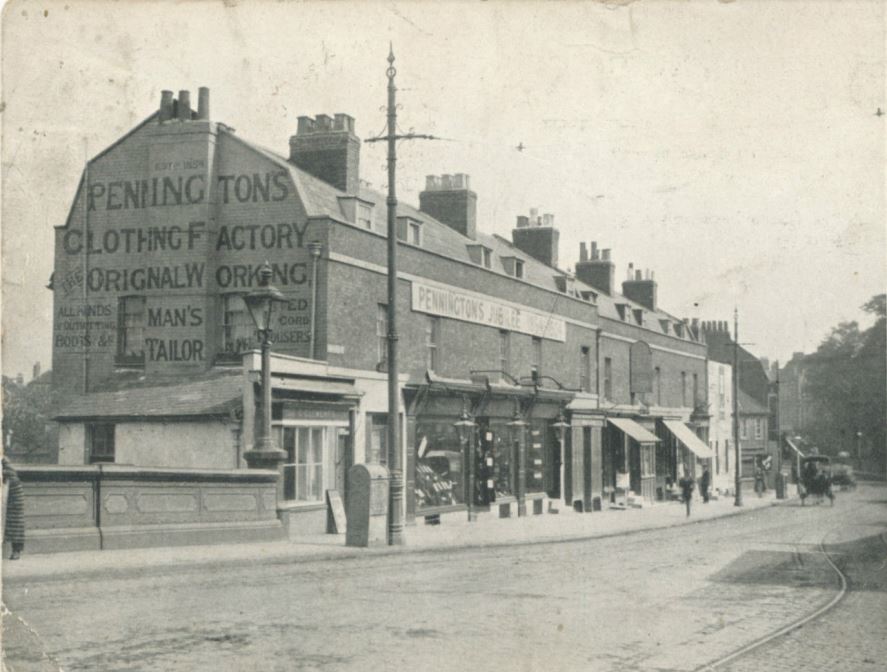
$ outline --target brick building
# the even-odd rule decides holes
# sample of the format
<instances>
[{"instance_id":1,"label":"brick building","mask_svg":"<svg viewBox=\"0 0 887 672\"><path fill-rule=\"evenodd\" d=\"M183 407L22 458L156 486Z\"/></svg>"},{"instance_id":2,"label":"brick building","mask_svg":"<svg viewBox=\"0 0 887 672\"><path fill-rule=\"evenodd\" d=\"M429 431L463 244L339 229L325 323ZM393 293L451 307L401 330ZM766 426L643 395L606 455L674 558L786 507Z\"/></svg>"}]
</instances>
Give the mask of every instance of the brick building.
<instances>
[{"instance_id":1,"label":"brick building","mask_svg":"<svg viewBox=\"0 0 887 672\"><path fill-rule=\"evenodd\" d=\"M209 92L201 88L195 112L188 91L163 93L159 110L87 164L67 221L57 229L55 257L53 383L58 405L60 464L110 461L164 467L239 468L252 442L259 388L257 342L241 297L257 283L258 268L267 260L273 268L273 282L289 300L279 313L272 358L273 426L278 445L286 452L278 508L292 531L324 529L326 489L343 489L350 464L386 460L386 209L385 196L363 187L359 180L360 142L348 115L301 117L285 157L244 141L230 128L209 118ZM468 175L429 176L418 207L398 205L399 270L398 305L407 518L463 510L469 497L480 508L507 513L544 510L543 502L591 511L628 490L649 501L664 497L681 464L714 456L707 446L706 349L697 332L659 307L654 275L630 267L625 281L617 285L611 252L582 244L574 275L558 268L558 232L551 214L518 216L511 241L482 232ZM468 412L476 427L460 435L454 423ZM472 466L479 479L470 493L466 476Z\"/></svg>"}]
</instances>

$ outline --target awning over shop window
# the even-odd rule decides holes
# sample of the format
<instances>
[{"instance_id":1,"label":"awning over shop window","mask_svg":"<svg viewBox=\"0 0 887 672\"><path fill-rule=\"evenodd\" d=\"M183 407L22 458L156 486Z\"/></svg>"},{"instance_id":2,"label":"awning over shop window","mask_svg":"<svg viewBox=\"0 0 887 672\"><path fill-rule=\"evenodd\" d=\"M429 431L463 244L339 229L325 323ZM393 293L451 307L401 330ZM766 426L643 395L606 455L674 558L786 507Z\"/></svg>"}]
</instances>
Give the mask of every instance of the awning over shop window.
<instances>
[{"instance_id":1,"label":"awning over shop window","mask_svg":"<svg viewBox=\"0 0 887 672\"><path fill-rule=\"evenodd\" d=\"M682 444L696 455L699 459L710 459L714 457L714 454L708 446L688 427L683 422L663 420L663 423L666 427Z\"/></svg>"},{"instance_id":2,"label":"awning over shop window","mask_svg":"<svg viewBox=\"0 0 887 672\"><path fill-rule=\"evenodd\" d=\"M659 438L637 423L627 418L608 418L608 421L633 439L640 443L652 443L660 441Z\"/></svg>"},{"instance_id":3,"label":"awning over shop window","mask_svg":"<svg viewBox=\"0 0 887 672\"><path fill-rule=\"evenodd\" d=\"M804 457L804 455L802 451L792 442L792 440L787 437L786 436L785 440L789 447L796 452L799 457Z\"/></svg>"},{"instance_id":4,"label":"awning over shop window","mask_svg":"<svg viewBox=\"0 0 887 672\"><path fill-rule=\"evenodd\" d=\"M351 381L324 379L292 378L275 377L272 380L272 388L278 390L284 390L302 393L340 397L347 399L357 399L361 396Z\"/></svg>"}]
</instances>

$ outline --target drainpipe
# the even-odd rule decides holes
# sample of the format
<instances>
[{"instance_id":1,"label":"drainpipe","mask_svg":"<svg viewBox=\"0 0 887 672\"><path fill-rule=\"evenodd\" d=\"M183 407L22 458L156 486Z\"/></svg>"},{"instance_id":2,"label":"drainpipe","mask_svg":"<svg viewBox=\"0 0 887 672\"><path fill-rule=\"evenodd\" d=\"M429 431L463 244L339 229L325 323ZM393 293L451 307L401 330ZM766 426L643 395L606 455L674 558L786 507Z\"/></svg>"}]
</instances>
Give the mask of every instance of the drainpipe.
<instances>
[{"instance_id":1,"label":"drainpipe","mask_svg":"<svg viewBox=\"0 0 887 672\"><path fill-rule=\"evenodd\" d=\"M313 241L308 244L308 250L311 256L312 262L312 297L310 311L310 332L309 355L311 359L317 359L316 354L316 310L318 294L317 282L318 268L318 260L322 253L323 245L317 241Z\"/></svg>"}]
</instances>

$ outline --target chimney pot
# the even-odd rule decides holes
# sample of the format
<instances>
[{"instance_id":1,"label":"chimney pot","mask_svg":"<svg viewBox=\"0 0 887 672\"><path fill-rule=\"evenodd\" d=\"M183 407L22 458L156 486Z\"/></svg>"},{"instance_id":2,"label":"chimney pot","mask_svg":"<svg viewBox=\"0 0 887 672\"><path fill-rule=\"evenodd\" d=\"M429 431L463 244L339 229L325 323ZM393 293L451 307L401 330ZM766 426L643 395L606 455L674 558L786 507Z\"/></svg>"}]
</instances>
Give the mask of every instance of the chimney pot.
<instances>
[{"instance_id":1,"label":"chimney pot","mask_svg":"<svg viewBox=\"0 0 887 672\"><path fill-rule=\"evenodd\" d=\"M317 129L320 131L328 131L332 130L332 119L329 115L323 114L318 114L315 116Z\"/></svg>"},{"instance_id":2,"label":"chimney pot","mask_svg":"<svg viewBox=\"0 0 887 672\"><path fill-rule=\"evenodd\" d=\"M517 218L517 227L520 228L529 227L529 220L527 216L518 215Z\"/></svg>"},{"instance_id":3,"label":"chimney pot","mask_svg":"<svg viewBox=\"0 0 887 672\"><path fill-rule=\"evenodd\" d=\"M588 261L588 252L585 241L580 242L580 262ZM592 243L592 251L594 252L595 243Z\"/></svg>"},{"instance_id":4,"label":"chimney pot","mask_svg":"<svg viewBox=\"0 0 887 672\"><path fill-rule=\"evenodd\" d=\"M450 174L442 174L441 177L441 190L453 190L453 176Z\"/></svg>"},{"instance_id":5,"label":"chimney pot","mask_svg":"<svg viewBox=\"0 0 887 672\"><path fill-rule=\"evenodd\" d=\"M608 249L603 249L601 252L601 259L604 261L610 261L611 259L611 251L608 247Z\"/></svg>"},{"instance_id":6,"label":"chimney pot","mask_svg":"<svg viewBox=\"0 0 887 672\"><path fill-rule=\"evenodd\" d=\"M180 90L178 100L178 119L181 121L190 121L191 119L190 92L186 90Z\"/></svg>"},{"instance_id":7,"label":"chimney pot","mask_svg":"<svg viewBox=\"0 0 887 672\"><path fill-rule=\"evenodd\" d=\"M198 90L198 104L197 119L208 121L210 118L210 92L208 87L200 87Z\"/></svg>"},{"instance_id":8,"label":"chimney pot","mask_svg":"<svg viewBox=\"0 0 887 672\"><path fill-rule=\"evenodd\" d=\"M160 122L168 121L173 118L174 112L174 107L173 92L169 90L164 90L161 92L160 115Z\"/></svg>"},{"instance_id":9,"label":"chimney pot","mask_svg":"<svg viewBox=\"0 0 887 672\"><path fill-rule=\"evenodd\" d=\"M642 272L641 270L636 270L635 276L635 280L641 280L643 279Z\"/></svg>"},{"instance_id":10,"label":"chimney pot","mask_svg":"<svg viewBox=\"0 0 887 672\"><path fill-rule=\"evenodd\" d=\"M310 133L314 131L315 125L314 119L309 116L299 116L298 119L297 131L297 135L306 134Z\"/></svg>"}]
</instances>

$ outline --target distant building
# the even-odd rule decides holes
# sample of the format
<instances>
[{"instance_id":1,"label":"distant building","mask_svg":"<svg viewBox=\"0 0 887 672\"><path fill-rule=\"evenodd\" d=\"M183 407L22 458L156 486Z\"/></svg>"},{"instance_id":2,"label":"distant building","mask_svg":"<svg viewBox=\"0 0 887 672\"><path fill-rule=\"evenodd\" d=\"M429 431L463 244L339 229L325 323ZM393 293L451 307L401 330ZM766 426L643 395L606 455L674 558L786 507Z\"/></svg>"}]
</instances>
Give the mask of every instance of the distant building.
<instances>
[{"instance_id":1,"label":"distant building","mask_svg":"<svg viewBox=\"0 0 887 672\"><path fill-rule=\"evenodd\" d=\"M722 491L733 491L735 486L734 479L735 450L733 416L733 386L732 366L709 359L708 366L709 441L710 447L715 455L711 472L714 486Z\"/></svg>"},{"instance_id":2,"label":"distant building","mask_svg":"<svg viewBox=\"0 0 887 672\"><path fill-rule=\"evenodd\" d=\"M770 430L771 418L776 414L775 387L763 362L741 345L734 345L727 321L703 322L701 326L711 361L732 365L735 355L739 368L732 373L737 376L739 419L739 439L742 457L742 479L753 479L755 461L769 456L771 469L768 476L768 488L773 486L773 476L780 465L780 452L776 441L770 441Z\"/></svg>"},{"instance_id":3,"label":"distant building","mask_svg":"<svg viewBox=\"0 0 887 672\"><path fill-rule=\"evenodd\" d=\"M795 352L787 363L779 369L779 429L782 434L792 436L803 434L808 426L810 409L806 389L806 366L804 353Z\"/></svg>"}]
</instances>

